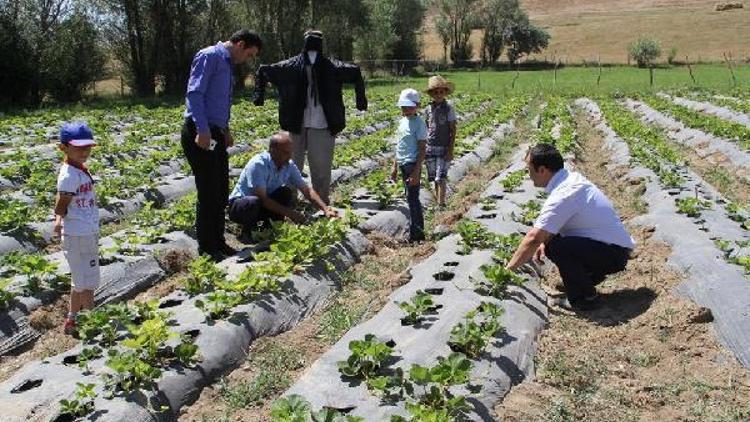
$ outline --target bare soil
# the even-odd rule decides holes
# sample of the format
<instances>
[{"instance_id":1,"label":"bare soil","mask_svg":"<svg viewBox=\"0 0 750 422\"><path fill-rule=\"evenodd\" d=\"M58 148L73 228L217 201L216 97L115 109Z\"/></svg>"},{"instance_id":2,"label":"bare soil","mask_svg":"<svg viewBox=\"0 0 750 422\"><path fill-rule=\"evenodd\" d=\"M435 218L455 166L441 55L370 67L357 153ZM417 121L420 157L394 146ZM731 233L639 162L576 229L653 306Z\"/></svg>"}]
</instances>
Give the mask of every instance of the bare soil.
<instances>
[{"instance_id":1,"label":"bare soil","mask_svg":"<svg viewBox=\"0 0 750 422\"><path fill-rule=\"evenodd\" d=\"M30 326L43 334L29 347L12 355L0 356L0 382L5 381L24 365L29 362L55 355L73 347L77 344L77 340L63 332L63 323L68 310L69 295L67 293L51 304L39 308L29 315L29 322Z\"/></svg>"},{"instance_id":2,"label":"bare soil","mask_svg":"<svg viewBox=\"0 0 750 422\"><path fill-rule=\"evenodd\" d=\"M591 313L579 315L552 313L549 329L541 334L536 378L516 386L496 408L501 421L592 421L618 420L647 421L698 421L711 420L750 421L750 374L717 341L712 326L702 321L710 320L710 312L672 293L674 288L681 280L681 275L666 267L665 262L670 253L669 246L650 239L651 229L628 225L638 244L626 270L602 284L603 307ZM640 205L626 197L633 186L601 171L608 160L599 136L585 121L579 120L579 131L583 144L579 169L613 199L620 213L630 217L638 214Z\"/></svg>"},{"instance_id":3,"label":"bare soil","mask_svg":"<svg viewBox=\"0 0 750 422\"><path fill-rule=\"evenodd\" d=\"M691 0L635 0L631 1L563 0L522 0L522 5L528 13L533 23L547 29L551 35L550 45L542 54L531 57L550 60L559 59L567 63L595 62L599 56L604 63L627 63L627 46L641 36L652 36L661 42L662 50L661 61L665 62L671 48L677 48L677 60L685 60L686 55L693 61L722 61L724 52L731 51L735 59L744 60L750 57L750 9L745 1L745 9L717 12L713 9L717 1ZM423 56L431 60L439 60L443 58L442 44L434 28L434 12L430 10L423 29ZM482 35L481 31L475 30L470 38L475 58L479 56Z\"/></svg>"}]
</instances>

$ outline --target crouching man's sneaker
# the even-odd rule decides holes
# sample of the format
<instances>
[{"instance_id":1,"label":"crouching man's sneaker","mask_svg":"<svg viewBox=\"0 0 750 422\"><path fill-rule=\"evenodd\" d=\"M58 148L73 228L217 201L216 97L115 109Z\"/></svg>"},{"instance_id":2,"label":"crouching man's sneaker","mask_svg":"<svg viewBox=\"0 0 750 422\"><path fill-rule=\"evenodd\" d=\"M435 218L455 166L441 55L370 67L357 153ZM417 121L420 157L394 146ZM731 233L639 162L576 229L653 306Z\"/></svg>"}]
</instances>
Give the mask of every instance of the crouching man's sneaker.
<instances>
[{"instance_id":1,"label":"crouching man's sneaker","mask_svg":"<svg viewBox=\"0 0 750 422\"><path fill-rule=\"evenodd\" d=\"M593 295L578 299L572 302L566 297L559 297L549 298L548 303L549 306L555 306L568 311L577 312L582 312L595 310L600 306L598 293Z\"/></svg>"}]
</instances>

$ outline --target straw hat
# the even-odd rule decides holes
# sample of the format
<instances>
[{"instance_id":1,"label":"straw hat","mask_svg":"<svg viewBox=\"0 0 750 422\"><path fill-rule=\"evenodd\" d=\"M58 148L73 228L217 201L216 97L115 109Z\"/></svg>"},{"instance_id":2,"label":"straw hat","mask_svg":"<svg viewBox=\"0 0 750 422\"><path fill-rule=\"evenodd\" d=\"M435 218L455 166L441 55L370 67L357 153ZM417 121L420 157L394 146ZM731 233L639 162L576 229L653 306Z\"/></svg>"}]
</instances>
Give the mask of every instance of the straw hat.
<instances>
[{"instance_id":1,"label":"straw hat","mask_svg":"<svg viewBox=\"0 0 750 422\"><path fill-rule=\"evenodd\" d=\"M429 78L428 83L428 87L426 91L429 94L433 90L439 88L443 88L447 90L450 95L454 90L454 84L448 81L441 76L437 75Z\"/></svg>"}]
</instances>

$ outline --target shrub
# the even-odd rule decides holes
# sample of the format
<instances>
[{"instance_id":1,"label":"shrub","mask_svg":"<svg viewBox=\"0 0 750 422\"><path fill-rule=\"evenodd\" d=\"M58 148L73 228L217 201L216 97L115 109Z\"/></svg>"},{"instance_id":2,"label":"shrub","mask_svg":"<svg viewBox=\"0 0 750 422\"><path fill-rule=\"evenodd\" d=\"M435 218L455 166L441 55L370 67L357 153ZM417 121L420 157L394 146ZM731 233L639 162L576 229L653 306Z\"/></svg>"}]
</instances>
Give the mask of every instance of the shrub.
<instances>
[{"instance_id":1,"label":"shrub","mask_svg":"<svg viewBox=\"0 0 750 422\"><path fill-rule=\"evenodd\" d=\"M674 64L676 58L678 53L678 51L677 47L671 47L668 54L667 60L670 65Z\"/></svg>"},{"instance_id":2,"label":"shrub","mask_svg":"<svg viewBox=\"0 0 750 422\"><path fill-rule=\"evenodd\" d=\"M653 64L654 61L661 56L661 47L658 41L654 39L646 37L641 37L629 46L629 54L637 63L639 67L647 67Z\"/></svg>"}]
</instances>

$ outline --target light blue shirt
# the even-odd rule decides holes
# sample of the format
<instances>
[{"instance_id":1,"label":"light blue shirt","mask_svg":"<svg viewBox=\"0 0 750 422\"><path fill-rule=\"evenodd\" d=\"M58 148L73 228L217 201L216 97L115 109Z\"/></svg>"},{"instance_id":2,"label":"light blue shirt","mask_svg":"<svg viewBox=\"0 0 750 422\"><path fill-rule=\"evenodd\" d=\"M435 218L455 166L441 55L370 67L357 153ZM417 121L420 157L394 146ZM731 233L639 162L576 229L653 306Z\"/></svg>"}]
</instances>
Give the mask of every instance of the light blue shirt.
<instances>
[{"instance_id":1,"label":"light blue shirt","mask_svg":"<svg viewBox=\"0 0 750 422\"><path fill-rule=\"evenodd\" d=\"M208 133L211 125L223 128L228 127L232 97L233 73L230 53L221 42L215 45L200 50L193 58L189 79L187 84L185 117L192 117L199 132Z\"/></svg>"},{"instance_id":2,"label":"light blue shirt","mask_svg":"<svg viewBox=\"0 0 750 422\"><path fill-rule=\"evenodd\" d=\"M635 243L624 227L611 202L596 186L579 173L561 169L550 180L545 189L549 195L542 207L540 214L533 227L565 237L583 237L609 244L617 245L630 249L634 249Z\"/></svg>"},{"instance_id":3,"label":"light blue shirt","mask_svg":"<svg viewBox=\"0 0 750 422\"><path fill-rule=\"evenodd\" d=\"M279 169L274 162L269 152L264 152L255 155L247 164L242 171L235 187L230 195L229 199L247 196L255 196L255 189L260 188L265 189L268 194L273 192L280 187L292 185L300 189L307 187L306 183L302 177L300 172L296 165L291 160Z\"/></svg>"},{"instance_id":4,"label":"light blue shirt","mask_svg":"<svg viewBox=\"0 0 750 422\"><path fill-rule=\"evenodd\" d=\"M397 131L396 159L399 165L402 165L416 162L419 150L418 145L419 141L426 141L427 137L427 128L421 117L415 115L411 117L404 116L400 119Z\"/></svg>"}]
</instances>

